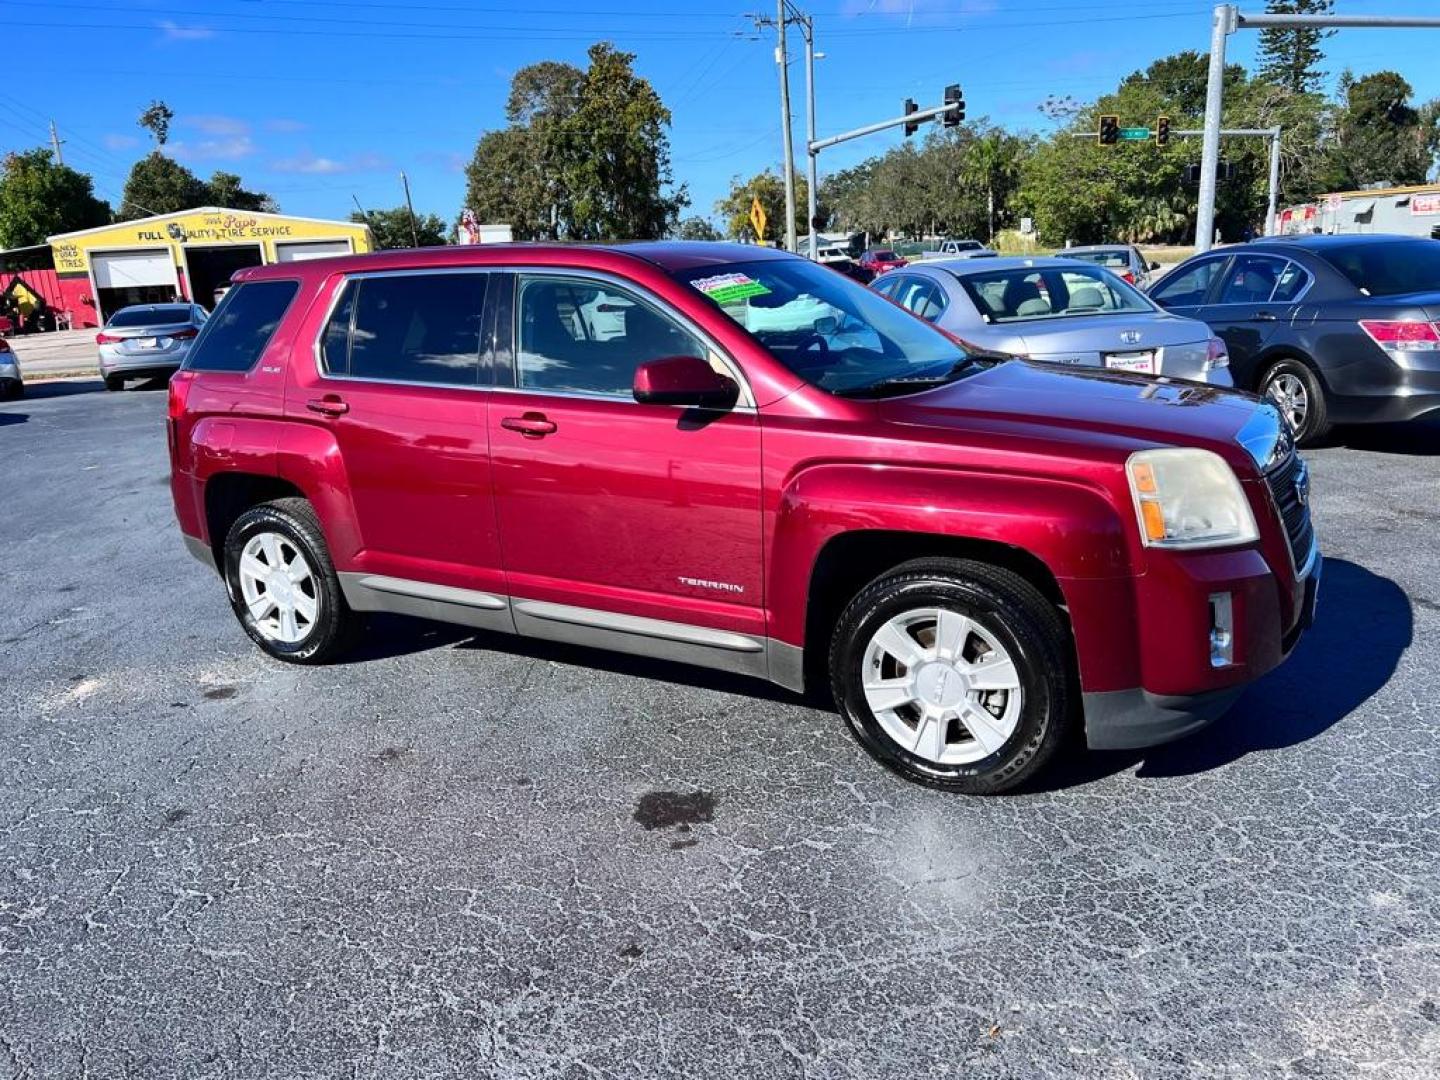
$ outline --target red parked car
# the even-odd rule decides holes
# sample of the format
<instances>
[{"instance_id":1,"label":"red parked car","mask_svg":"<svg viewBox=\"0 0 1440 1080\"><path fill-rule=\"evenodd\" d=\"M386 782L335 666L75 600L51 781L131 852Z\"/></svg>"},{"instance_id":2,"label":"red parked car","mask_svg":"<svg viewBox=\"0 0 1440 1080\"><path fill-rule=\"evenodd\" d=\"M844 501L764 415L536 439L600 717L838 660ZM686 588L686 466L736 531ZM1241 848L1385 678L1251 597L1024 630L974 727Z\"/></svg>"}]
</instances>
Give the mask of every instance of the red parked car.
<instances>
[{"instance_id":1,"label":"red parked car","mask_svg":"<svg viewBox=\"0 0 1440 1080\"><path fill-rule=\"evenodd\" d=\"M908 266L908 261L892 250L879 249L867 251L860 257L859 265L875 276L897 269Z\"/></svg>"},{"instance_id":2,"label":"red parked car","mask_svg":"<svg viewBox=\"0 0 1440 1080\"><path fill-rule=\"evenodd\" d=\"M1197 730L1288 654L1312 616L1320 562L1309 520L1307 471L1271 405L1213 388L983 359L860 285L804 259L748 246L643 243L613 247L517 246L434 248L242 270L169 388L173 502L189 549L222 573L235 614L256 645L280 660L315 663L337 656L365 611L388 611L699 664L765 678L797 691L827 686L863 747L906 778L984 794L1014 786L1051 759L1076 724L1094 747L1143 747Z\"/></svg>"}]
</instances>

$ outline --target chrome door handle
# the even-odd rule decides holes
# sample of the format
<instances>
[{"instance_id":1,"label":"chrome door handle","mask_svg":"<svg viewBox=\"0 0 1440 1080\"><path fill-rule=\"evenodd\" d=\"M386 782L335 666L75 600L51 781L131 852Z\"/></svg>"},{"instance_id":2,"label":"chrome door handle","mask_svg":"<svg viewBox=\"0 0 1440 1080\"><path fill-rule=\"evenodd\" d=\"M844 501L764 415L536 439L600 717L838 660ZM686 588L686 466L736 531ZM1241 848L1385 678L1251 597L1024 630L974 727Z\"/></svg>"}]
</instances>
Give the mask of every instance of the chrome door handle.
<instances>
[{"instance_id":1,"label":"chrome door handle","mask_svg":"<svg viewBox=\"0 0 1440 1080\"><path fill-rule=\"evenodd\" d=\"M328 394L321 398L308 400L306 404L307 409L313 412L328 416L335 417L341 416L349 411L349 405L336 395Z\"/></svg>"},{"instance_id":2,"label":"chrome door handle","mask_svg":"<svg viewBox=\"0 0 1440 1080\"><path fill-rule=\"evenodd\" d=\"M557 425L542 413L536 412L528 412L519 417L506 417L501 420L501 426L506 429L517 432L528 438L539 438L557 431Z\"/></svg>"},{"instance_id":3,"label":"chrome door handle","mask_svg":"<svg viewBox=\"0 0 1440 1080\"><path fill-rule=\"evenodd\" d=\"M1272 313L1264 311L1256 313L1255 317L1256 321L1269 322L1277 321L1277 317Z\"/></svg>"}]
</instances>

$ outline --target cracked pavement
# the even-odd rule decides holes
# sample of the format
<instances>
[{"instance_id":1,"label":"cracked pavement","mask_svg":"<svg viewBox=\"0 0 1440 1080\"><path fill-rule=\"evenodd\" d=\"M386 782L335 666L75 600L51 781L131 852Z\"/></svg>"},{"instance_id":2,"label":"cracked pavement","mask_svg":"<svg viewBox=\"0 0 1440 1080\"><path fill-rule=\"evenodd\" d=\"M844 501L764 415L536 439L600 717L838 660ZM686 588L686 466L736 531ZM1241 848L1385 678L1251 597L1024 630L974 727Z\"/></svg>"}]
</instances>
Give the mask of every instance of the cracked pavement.
<instances>
[{"instance_id":1,"label":"cracked pavement","mask_svg":"<svg viewBox=\"0 0 1440 1080\"><path fill-rule=\"evenodd\" d=\"M235 625L218 582L183 552L169 506L162 392L103 393L96 382L41 385L0 413L0 1078L61 1077L1323 1077L1440 1076L1440 422L1342 433L1337 444L1311 452L1315 516L1328 561L1317 625L1287 665L1251 689L1227 718L1190 740L1143 754L1079 755L1024 794L978 801L907 786L859 752L836 717L762 684L684 667L386 618L351 662L314 670L266 660Z\"/></svg>"}]
</instances>

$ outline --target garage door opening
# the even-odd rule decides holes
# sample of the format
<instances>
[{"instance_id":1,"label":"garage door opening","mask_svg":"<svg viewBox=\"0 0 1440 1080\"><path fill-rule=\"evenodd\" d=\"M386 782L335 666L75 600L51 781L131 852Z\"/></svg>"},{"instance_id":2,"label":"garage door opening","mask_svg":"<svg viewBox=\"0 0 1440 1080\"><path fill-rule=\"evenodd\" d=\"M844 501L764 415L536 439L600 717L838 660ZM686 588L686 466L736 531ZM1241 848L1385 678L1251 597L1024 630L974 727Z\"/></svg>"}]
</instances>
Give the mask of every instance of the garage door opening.
<instances>
[{"instance_id":1,"label":"garage door opening","mask_svg":"<svg viewBox=\"0 0 1440 1080\"><path fill-rule=\"evenodd\" d=\"M213 310L218 300L216 292L228 286L231 276L240 269L262 265L263 256L259 245L232 245L208 247L186 245L184 249L191 290L191 298L208 310Z\"/></svg>"},{"instance_id":2,"label":"garage door opening","mask_svg":"<svg viewBox=\"0 0 1440 1080\"><path fill-rule=\"evenodd\" d=\"M94 253L92 261L97 306L101 323L121 308L135 304L164 303L179 299L177 275L168 250Z\"/></svg>"},{"instance_id":3,"label":"garage door opening","mask_svg":"<svg viewBox=\"0 0 1440 1080\"><path fill-rule=\"evenodd\" d=\"M350 254L352 250L349 240L337 241L305 241L278 243L275 246L277 262L292 262Z\"/></svg>"}]
</instances>

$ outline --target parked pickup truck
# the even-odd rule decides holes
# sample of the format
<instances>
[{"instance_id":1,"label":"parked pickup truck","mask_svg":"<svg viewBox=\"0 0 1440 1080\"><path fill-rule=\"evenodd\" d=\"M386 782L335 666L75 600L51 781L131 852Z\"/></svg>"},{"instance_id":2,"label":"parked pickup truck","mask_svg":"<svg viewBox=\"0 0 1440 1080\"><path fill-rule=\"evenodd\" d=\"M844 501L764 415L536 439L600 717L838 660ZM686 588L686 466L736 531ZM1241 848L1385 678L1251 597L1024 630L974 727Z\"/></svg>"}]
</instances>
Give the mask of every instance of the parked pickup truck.
<instances>
[{"instance_id":1,"label":"parked pickup truck","mask_svg":"<svg viewBox=\"0 0 1440 1080\"><path fill-rule=\"evenodd\" d=\"M260 649L281 660L313 664L339 655L365 612L388 611L709 666L831 696L865 750L906 778L965 793L993 793L1021 783L1054 757L1078 724L1092 748L1146 747L1199 729L1288 654L1311 619L1321 564L1308 514L1308 474L1273 406L1218 388L969 355L957 341L828 268L776 251L720 244L644 243L615 246L446 247L243 269L169 387L173 504L190 551L221 572L238 621Z\"/></svg>"}]
</instances>

